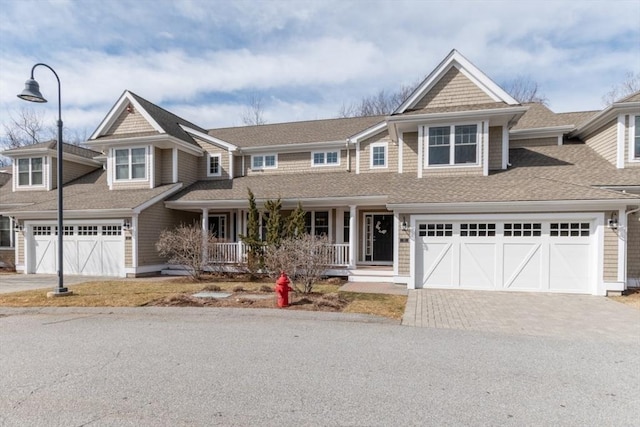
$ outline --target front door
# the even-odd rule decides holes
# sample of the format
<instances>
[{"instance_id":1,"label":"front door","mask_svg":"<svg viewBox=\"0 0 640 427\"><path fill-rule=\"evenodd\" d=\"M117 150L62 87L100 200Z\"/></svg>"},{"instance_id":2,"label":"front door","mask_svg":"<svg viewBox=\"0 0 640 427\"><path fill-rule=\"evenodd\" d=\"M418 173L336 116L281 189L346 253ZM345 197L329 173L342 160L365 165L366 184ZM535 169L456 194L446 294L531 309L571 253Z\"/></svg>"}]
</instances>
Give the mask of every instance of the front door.
<instances>
[{"instance_id":1,"label":"front door","mask_svg":"<svg viewBox=\"0 0 640 427\"><path fill-rule=\"evenodd\" d=\"M226 215L213 215L209 217L209 229L214 236L218 239L222 240L226 239Z\"/></svg>"},{"instance_id":2,"label":"front door","mask_svg":"<svg viewBox=\"0 0 640 427\"><path fill-rule=\"evenodd\" d=\"M365 257L364 261L369 262L374 262L389 263L393 262L393 242L394 236L393 227L394 219L392 214L365 214Z\"/></svg>"}]
</instances>

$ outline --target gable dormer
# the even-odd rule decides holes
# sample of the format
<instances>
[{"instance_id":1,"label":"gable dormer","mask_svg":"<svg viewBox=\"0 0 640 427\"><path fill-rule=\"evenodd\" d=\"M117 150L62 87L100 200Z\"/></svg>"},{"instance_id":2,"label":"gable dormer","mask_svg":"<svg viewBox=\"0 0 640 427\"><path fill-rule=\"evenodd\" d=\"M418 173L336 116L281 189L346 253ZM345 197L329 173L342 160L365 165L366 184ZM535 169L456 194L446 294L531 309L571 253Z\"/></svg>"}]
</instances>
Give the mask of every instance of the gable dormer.
<instances>
[{"instance_id":1,"label":"gable dormer","mask_svg":"<svg viewBox=\"0 0 640 427\"><path fill-rule=\"evenodd\" d=\"M204 154L203 150L183 127L187 127L196 131L206 133L205 130L189 122L129 91L125 91L90 138L87 144L103 153L107 175L107 181L110 189L154 188L161 185L180 182L189 185L198 179L197 167L200 159Z\"/></svg>"},{"instance_id":2,"label":"gable dormer","mask_svg":"<svg viewBox=\"0 0 640 427\"><path fill-rule=\"evenodd\" d=\"M457 51L453 50L395 111L387 120L391 141L397 141L399 148L399 173L416 171L419 177L432 174L488 175L490 169L506 169L508 161L508 130L529 108L520 104Z\"/></svg>"},{"instance_id":3,"label":"gable dormer","mask_svg":"<svg viewBox=\"0 0 640 427\"><path fill-rule=\"evenodd\" d=\"M12 175L13 179L12 186L12 191L49 191L57 188L57 144L56 140L52 140L3 151L3 155L12 159ZM62 179L65 184L100 167L100 162L94 158L101 153L81 147L64 143L63 148L63 171Z\"/></svg>"},{"instance_id":4,"label":"gable dormer","mask_svg":"<svg viewBox=\"0 0 640 427\"><path fill-rule=\"evenodd\" d=\"M634 167L640 167L640 91L633 94L614 103L579 125L572 135L581 139L604 158L619 169Z\"/></svg>"}]
</instances>

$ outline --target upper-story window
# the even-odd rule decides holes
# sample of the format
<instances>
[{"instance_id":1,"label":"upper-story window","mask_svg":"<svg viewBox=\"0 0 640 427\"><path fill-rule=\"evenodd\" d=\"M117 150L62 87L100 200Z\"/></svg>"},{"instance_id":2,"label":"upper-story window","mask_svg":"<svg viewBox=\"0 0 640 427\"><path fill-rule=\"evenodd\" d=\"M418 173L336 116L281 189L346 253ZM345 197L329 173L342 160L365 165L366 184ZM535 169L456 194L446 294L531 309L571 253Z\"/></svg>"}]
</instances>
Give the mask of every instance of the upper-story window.
<instances>
[{"instance_id":1,"label":"upper-story window","mask_svg":"<svg viewBox=\"0 0 640 427\"><path fill-rule=\"evenodd\" d=\"M38 157L36 158L28 158L18 159L18 186L38 186L43 185L43 157Z\"/></svg>"},{"instance_id":2,"label":"upper-story window","mask_svg":"<svg viewBox=\"0 0 640 427\"><path fill-rule=\"evenodd\" d=\"M212 177L221 176L221 158L220 154L208 154L208 163L207 176Z\"/></svg>"},{"instance_id":3,"label":"upper-story window","mask_svg":"<svg viewBox=\"0 0 640 427\"><path fill-rule=\"evenodd\" d=\"M257 169L277 168L277 158L275 154L266 154L264 155L253 155L251 165L252 163L252 169L256 170Z\"/></svg>"},{"instance_id":4,"label":"upper-story window","mask_svg":"<svg viewBox=\"0 0 640 427\"><path fill-rule=\"evenodd\" d=\"M634 158L636 159L640 159L640 115L636 116L635 117L634 128L635 132L634 139Z\"/></svg>"},{"instance_id":5,"label":"upper-story window","mask_svg":"<svg viewBox=\"0 0 640 427\"><path fill-rule=\"evenodd\" d=\"M387 168L387 150L388 146L386 142L382 143L375 143L371 145L371 149L370 168Z\"/></svg>"},{"instance_id":6,"label":"upper-story window","mask_svg":"<svg viewBox=\"0 0 640 427\"><path fill-rule=\"evenodd\" d=\"M478 140L476 123L467 125L458 125L431 127L428 130L428 150L426 150L428 159L427 165L458 165L477 164Z\"/></svg>"},{"instance_id":7,"label":"upper-story window","mask_svg":"<svg viewBox=\"0 0 640 427\"><path fill-rule=\"evenodd\" d=\"M334 166L339 165L339 158L338 151L332 151L328 152L312 152L312 166Z\"/></svg>"},{"instance_id":8,"label":"upper-story window","mask_svg":"<svg viewBox=\"0 0 640 427\"><path fill-rule=\"evenodd\" d=\"M146 148L132 148L130 149L115 149L115 162L116 180L146 179Z\"/></svg>"}]
</instances>

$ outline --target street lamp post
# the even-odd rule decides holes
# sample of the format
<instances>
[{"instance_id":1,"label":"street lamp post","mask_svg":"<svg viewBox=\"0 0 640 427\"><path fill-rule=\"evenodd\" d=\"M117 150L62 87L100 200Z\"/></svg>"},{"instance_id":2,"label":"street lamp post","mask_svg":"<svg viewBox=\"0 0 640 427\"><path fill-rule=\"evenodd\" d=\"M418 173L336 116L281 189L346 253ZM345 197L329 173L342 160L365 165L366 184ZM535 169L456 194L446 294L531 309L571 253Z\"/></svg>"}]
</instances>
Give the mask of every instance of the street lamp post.
<instances>
[{"instance_id":1,"label":"street lamp post","mask_svg":"<svg viewBox=\"0 0 640 427\"><path fill-rule=\"evenodd\" d=\"M60 80L55 70L48 65L43 63L37 63L32 67L31 76L25 83L25 88L21 94L17 95L21 99L32 102L43 103L48 102L40 92L38 83L34 78L34 70L39 66L43 66L49 69L54 75L58 83L58 106L57 137L57 218L58 264L57 275L58 273L58 284L54 291L49 293L50 296L59 296L70 295L71 291L64 287L63 268L64 259L63 256L63 236L64 232L63 225L63 141L62 134L63 124L61 116L61 87Z\"/></svg>"}]
</instances>

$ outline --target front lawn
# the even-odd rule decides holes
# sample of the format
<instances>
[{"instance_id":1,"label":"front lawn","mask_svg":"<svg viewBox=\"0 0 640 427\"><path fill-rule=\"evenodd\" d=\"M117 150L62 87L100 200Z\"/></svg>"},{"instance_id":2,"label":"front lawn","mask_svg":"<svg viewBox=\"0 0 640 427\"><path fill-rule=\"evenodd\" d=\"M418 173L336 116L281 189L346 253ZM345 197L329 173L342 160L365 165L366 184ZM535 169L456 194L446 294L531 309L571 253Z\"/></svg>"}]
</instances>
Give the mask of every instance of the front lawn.
<instances>
[{"instance_id":1,"label":"front lawn","mask_svg":"<svg viewBox=\"0 0 640 427\"><path fill-rule=\"evenodd\" d=\"M192 282L184 277L172 279L152 280L154 279L101 281L68 286L74 294L67 297L47 298L46 294L50 289L33 290L0 295L0 306L9 307L133 307L154 305L159 306L199 306L277 308L275 295L272 291L274 283L256 282L208 281ZM407 296L342 292L338 290L341 285L330 282L316 285L313 294L306 295L291 293L291 306L287 309L322 311L336 311L377 315L399 320L403 314ZM230 297L223 299L195 298L193 294L202 291L218 291L232 293Z\"/></svg>"}]
</instances>

